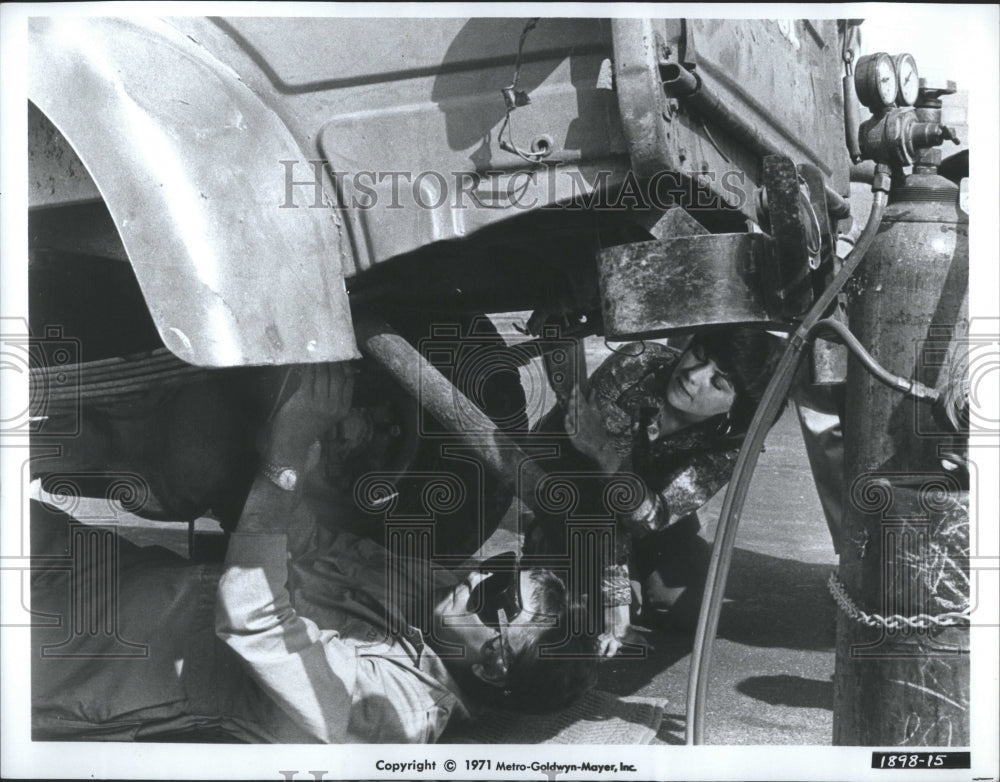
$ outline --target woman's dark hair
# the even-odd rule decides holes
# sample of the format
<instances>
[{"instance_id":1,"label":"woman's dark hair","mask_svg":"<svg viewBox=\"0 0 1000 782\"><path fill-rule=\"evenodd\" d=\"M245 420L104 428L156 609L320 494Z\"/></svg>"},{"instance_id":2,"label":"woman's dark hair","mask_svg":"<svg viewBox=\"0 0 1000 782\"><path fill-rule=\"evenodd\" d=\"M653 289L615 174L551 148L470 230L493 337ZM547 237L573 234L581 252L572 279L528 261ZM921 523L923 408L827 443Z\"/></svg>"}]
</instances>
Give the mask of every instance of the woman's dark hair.
<instances>
[{"instance_id":1,"label":"woman's dark hair","mask_svg":"<svg viewBox=\"0 0 1000 782\"><path fill-rule=\"evenodd\" d=\"M509 659L507 676L503 688L486 683L471 675L460 676L459 682L465 692L480 704L530 713L544 713L568 706L596 683L598 660L596 638L581 631L587 626L584 603L570 600L565 584L554 572L544 569L525 570L531 584L533 603L537 609L531 620L545 628L531 636Z\"/></svg>"},{"instance_id":2,"label":"woman's dark hair","mask_svg":"<svg viewBox=\"0 0 1000 782\"><path fill-rule=\"evenodd\" d=\"M735 387L736 398L729 413L730 425L733 433L742 433L747 429L766 388L776 368L785 347L784 340L758 328L737 326L728 328L704 332L695 335L688 347L695 350L715 362L719 369L730 377Z\"/></svg>"}]
</instances>

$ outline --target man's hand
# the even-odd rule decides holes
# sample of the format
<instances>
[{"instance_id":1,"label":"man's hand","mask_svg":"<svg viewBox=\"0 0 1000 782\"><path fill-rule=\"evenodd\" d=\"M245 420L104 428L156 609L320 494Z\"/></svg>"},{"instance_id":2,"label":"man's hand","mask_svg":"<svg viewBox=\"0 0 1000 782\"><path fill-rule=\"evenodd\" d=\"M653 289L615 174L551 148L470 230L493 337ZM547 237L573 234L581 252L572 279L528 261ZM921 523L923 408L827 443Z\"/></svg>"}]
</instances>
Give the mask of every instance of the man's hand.
<instances>
[{"instance_id":1,"label":"man's hand","mask_svg":"<svg viewBox=\"0 0 1000 782\"><path fill-rule=\"evenodd\" d=\"M345 363L332 363L291 367L288 382L296 383L293 392L274 414L264 442L263 458L273 466L294 469L304 474L309 468L310 450L324 432L345 416L350 408L353 389L353 368ZM241 534L290 534L291 542L290 550L297 551L311 540L314 524L312 513L301 500L300 493L281 490L265 476L259 475L251 488L235 531Z\"/></svg>"},{"instance_id":2,"label":"man's hand","mask_svg":"<svg viewBox=\"0 0 1000 782\"><path fill-rule=\"evenodd\" d=\"M308 451L321 435L349 413L352 401L354 368L346 362L302 365L290 368L289 382L298 382L295 390L274 415L266 440L265 459L274 464L301 469L304 465Z\"/></svg>"}]
</instances>

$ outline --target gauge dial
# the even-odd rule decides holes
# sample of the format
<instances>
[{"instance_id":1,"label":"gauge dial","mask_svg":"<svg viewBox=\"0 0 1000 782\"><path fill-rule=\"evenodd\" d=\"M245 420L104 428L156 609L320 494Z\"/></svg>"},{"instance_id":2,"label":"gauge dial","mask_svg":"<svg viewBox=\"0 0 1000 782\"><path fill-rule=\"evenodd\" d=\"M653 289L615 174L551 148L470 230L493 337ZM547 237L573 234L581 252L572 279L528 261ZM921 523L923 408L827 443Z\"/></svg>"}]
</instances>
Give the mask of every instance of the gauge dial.
<instances>
[{"instance_id":1,"label":"gauge dial","mask_svg":"<svg viewBox=\"0 0 1000 782\"><path fill-rule=\"evenodd\" d=\"M899 86L898 101L901 105L908 106L914 105L918 97L919 85L919 78L914 57L910 53L897 54L892 58L895 68L896 78Z\"/></svg>"},{"instance_id":2,"label":"gauge dial","mask_svg":"<svg viewBox=\"0 0 1000 782\"><path fill-rule=\"evenodd\" d=\"M872 111L879 111L893 105L896 99L897 89L896 69L889 55L882 52L859 58L855 72L855 84L859 100Z\"/></svg>"}]
</instances>

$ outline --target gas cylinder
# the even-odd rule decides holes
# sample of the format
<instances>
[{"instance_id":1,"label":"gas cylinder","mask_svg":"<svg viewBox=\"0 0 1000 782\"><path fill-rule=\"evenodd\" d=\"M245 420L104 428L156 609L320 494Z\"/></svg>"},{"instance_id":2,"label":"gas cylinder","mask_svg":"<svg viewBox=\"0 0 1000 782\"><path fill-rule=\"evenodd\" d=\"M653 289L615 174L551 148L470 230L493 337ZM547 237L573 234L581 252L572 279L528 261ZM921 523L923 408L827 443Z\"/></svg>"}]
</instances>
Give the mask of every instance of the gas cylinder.
<instances>
[{"instance_id":1,"label":"gas cylinder","mask_svg":"<svg viewBox=\"0 0 1000 782\"><path fill-rule=\"evenodd\" d=\"M961 614L969 608L967 476L943 456L942 444L956 438L926 401L916 401L882 385L852 356L848 365L844 429L846 482L839 576L843 593L838 620L834 734L835 744L945 746L969 743L968 699L969 691L968 626ZM960 379L943 356L951 356L968 318L968 217L959 204L959 187L936 172L941 153L925 149L907 177L898 168L880 230L848 290L849 327L878 362L891 372L939 389ZM871 617L896 617L886 624Z\"/></svg>"}]
</instances>

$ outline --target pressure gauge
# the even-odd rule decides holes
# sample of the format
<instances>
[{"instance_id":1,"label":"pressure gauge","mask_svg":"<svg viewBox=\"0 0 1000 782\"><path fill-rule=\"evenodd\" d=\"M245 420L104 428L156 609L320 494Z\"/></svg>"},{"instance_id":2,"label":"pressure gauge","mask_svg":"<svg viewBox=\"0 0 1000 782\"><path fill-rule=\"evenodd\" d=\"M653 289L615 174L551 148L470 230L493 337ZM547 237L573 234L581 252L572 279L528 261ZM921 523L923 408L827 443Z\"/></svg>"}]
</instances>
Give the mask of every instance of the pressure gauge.
<instances>
[{"instance_id":1,"label":"pressure gauge","mask_svg":"<svg viewBox=\"0 0 1000 782\"><path fill-rule=\"evenodd\" d=\"M897 100L900 105L909 106L914 105L918 97L919 85L919 78L914 57L910 53L897 54L892 58L895 68L895 74L899 86Z\"/></svg>"},{"instance_id":2,"label":"pressure gauge","mask_svg":"<svg viewBox=\"0 0 1000 782\"><path fill-rule=\"evenodd\" d=\"M883 52L859 57L855 70L855 85L859 100L874 113L894 105L897 93L897 85L896 70L892 60L889 55Z\"/></svg>"}]
</instances>

